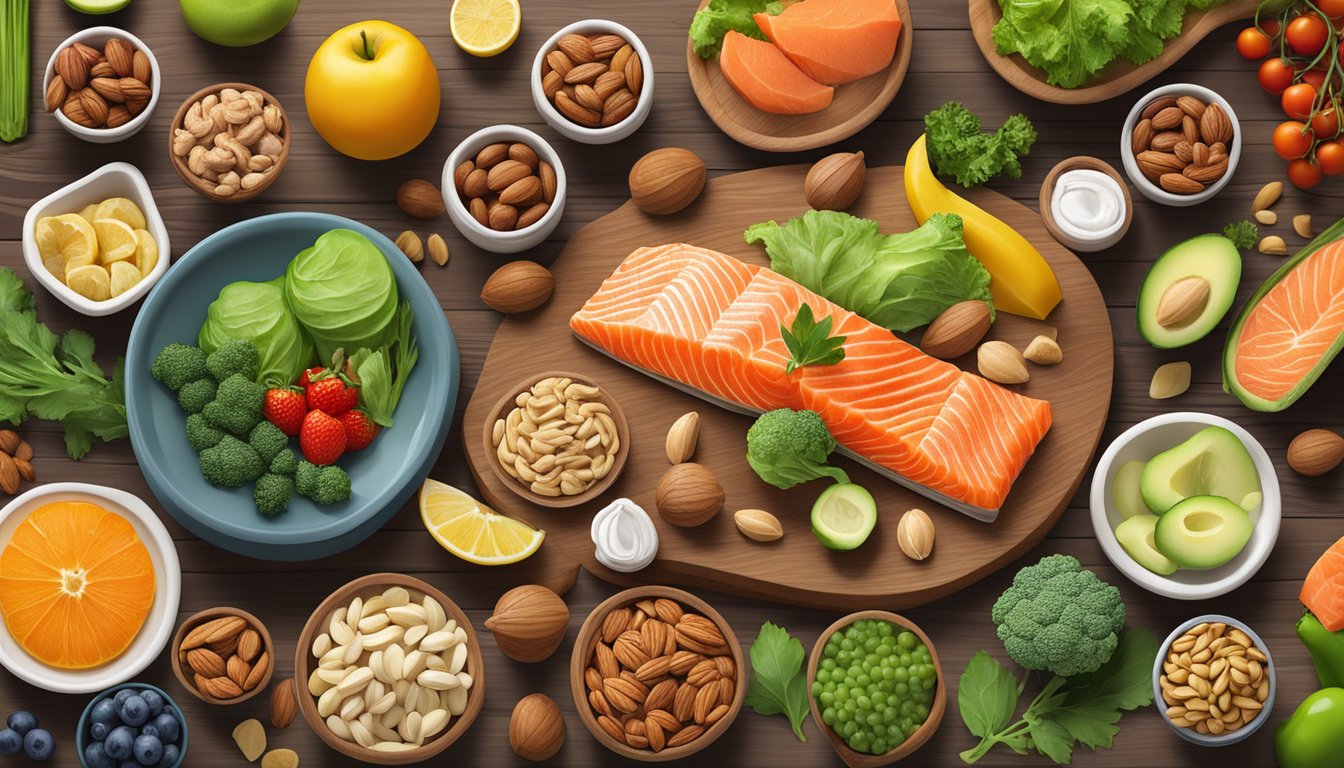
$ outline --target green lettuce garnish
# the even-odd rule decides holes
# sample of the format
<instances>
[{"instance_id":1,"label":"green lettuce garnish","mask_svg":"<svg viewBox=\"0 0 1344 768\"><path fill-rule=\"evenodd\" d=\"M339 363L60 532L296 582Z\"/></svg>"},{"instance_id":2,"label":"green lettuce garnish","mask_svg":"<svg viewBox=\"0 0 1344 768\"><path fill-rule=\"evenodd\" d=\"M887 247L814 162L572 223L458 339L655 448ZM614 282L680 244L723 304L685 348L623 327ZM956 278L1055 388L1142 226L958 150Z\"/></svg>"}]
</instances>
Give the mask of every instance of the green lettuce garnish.
<instances>
[{"instance_id":1,"label":"green lettuce garnish","mask_svg":"<svg viewBox=\"0 0 1344 768\"><path fill-rule=\"evenodd\" d=\"M709 58L719 52L724 36L731 30L759 40L767 39L752 17L758 12L776 16L783 11L783 3L760 0L712 0L706 8L697 12L692 21L689 32L697 54L702 58Z\"/></svg>"}]
</instances>

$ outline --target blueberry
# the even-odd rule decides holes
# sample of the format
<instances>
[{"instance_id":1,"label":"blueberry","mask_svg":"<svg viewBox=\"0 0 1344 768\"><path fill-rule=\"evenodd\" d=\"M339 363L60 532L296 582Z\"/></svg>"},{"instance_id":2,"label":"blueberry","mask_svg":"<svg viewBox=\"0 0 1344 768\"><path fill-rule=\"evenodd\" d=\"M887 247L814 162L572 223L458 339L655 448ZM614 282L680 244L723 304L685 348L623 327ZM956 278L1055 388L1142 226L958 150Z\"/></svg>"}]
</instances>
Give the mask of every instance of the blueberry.
<instances>
[{"instance_id":1,"label":"blueberry","mask_svg":"<svg viewBox=\"0 0 1344 768\"><path fill-rule=\"evenodd\" d=\"M174 744L168 744L164 746L163 755L161 759L155 768L171 768L179 762L180 756L180 751L178 746Z\"/></svg>"},{"instance_id":2,"label":"blueberry","mask_svg":"<svg viewBox=\"0 0 1344 768\"><path fill-rule=\"evenodd\" d=\"M113 700L116 707L119 710L124 701L131 696L136 695L136 690L129 688L123 688L116 693Z\"/></svg>"},{"instance_id":3,"label":"blueberry","mask_svg":"<svg viewBox=\"0 0 1344 768\"><path fill-rule=\"evenodd\" d=\"M172 715L165 713L155 718L152 725L156 730L159 737L165 744L172 744L177 742L179 738L181 730L179 721Z\"/></svg>"},{"instance_id":4,"label":"blueberry","mask_svg":"<svg viewBox=\"0 0 1344 768\"><path fill-rule=\"evenodd\" d=\"M115 763L108 758L104 750L104 745L100 742L93 742L86 746L84 754L84 761L89 768L115 768Z\"/></svg>"},{"instance_id":5,"label":"blueberry","mask_svg":"<svg viewBox=\"0 0 1344 768\"><path fill-rule=\"evenodd\" d=\"M159 733L157 727L151 722L141 727L139 733L143 736L150 736L159 737Z\"/></svg>"},{"instance_id":6,"label":"blueberry","mask_svg":"<svg viewBox=\"0 0 1344 768\"><path fill-rule=\"evenodd\" d=\"M118 713L122 722L129 726L138 727L144 724L150 717L150 711L148 703L140 695L132 695L124 700L118 708Z\"/></svg>"},{"instance_id":7,"label":"blueberry","mask_svg":"<svg viewBox=\"0 0 1344 768\"><path fill-rule=\"evenodd\" d=\"M38 720L34 715L26 711L21 710L10 714L6 722L7 726L22 736L26 734L38 726Z\"/></svg>"},{"instance_id":8,"label":"blueberry","mask_svg":"<svg viewBox=\"0 0 1344 768\"><path fill-rule=\"evenodd\" d=\"M163 711L165 704L164 697L156 691L150 690L145 690L140 693L140 697L148 704L151 718L156 717Z\"/></svg>"},{"instance_id":9,"label":"blueberry","mask_svg":"<svg viewBox=\"0 0 1344 768\"><path fill-rule=\"evenodd\" d=\"M22 749L23 737L13 730L8 728L0 730L0 754L7 755L11 755L19 753Z\"/></svg>"},{"instance_id":10,"label":"blueberry","mask_svg":"<svg viewBox=\"0 0 1344 768\"><path fill-rule=\"evenodd\" d=\"M50 758L54 751L54 742L51 735L46 729L34 728L27 733L24 738L24 752L31 760L44 761Z\"/></svg>"},{"instance_id":11,"label":"blueberry","mask_svg":"<svg viewBox=\"0 0 1344 768\"><path fill-rule=\"evenodd\" d=\"M142 768L141 764L133 759L128 759L130 760L125 760L119 763L118 768Z\"/></svg>"},{"instance_id":12,"label":"blueberry","mask_svg":"<svg viewBox=\"0 0 1344 768\"><path fill-rule=\"evenodd\" d=\"M133 747L133 753L137 762L144 766L154 766L161 760L163 753L163 745L157 736L149 735L141 735L135 741Z\"/></svg>"},{"instance_id":13,"label":"blueberry","mask_svg":"<svg viewBox=\"0 0 1344 768\"><path fill-rule=\"evenodd\" d=\"M95 703L90 713L90 720L94 723L101 723L108 726L114 726L120 723L117 714L117 706L111 698L104 698Z\"/></svg>"},{"instance_id":14,"label":"blueberry","mask_svg":"<svg viewBox=\"0 0 1344 768\"><path fill-rule=\"evenodd\" d=\"M105 723L97 722L90 725L90 736L96 741L102 741L106 739L112 727Z\"/></svg>"},{"instance_id":15,"label":"blueberry","mask_svg":"<svg viewBox=\"0 0 1344 768\"><path fill-rule=\"evenodd\" d=\"M135 733L131 727L122 725L111 731L104 743L104 748L108 757L116 761L126 760L131 757L135 738Z\"/></svg>"}]
</instances>

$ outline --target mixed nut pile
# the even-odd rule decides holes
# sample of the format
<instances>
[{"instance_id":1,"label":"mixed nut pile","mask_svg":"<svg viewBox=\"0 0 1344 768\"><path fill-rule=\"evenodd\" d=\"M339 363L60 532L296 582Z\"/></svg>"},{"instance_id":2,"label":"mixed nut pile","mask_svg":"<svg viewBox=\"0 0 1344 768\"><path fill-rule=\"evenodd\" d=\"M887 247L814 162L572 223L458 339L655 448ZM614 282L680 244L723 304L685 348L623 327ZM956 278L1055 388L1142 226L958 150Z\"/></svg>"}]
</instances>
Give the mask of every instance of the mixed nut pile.
<instances>
[{"instance_id":1,"label":"mixed nut pile","mask_svg":"<svg viewBox=\"0 0 1344 768\"><path fill-rule=\"evenodd\" d=\"M515 406L506 417L497 419L493 427L492 440L501 467L512 477L525 484L536 494L552 497L579 495L606 477L611 470L621 443L621 436L608 406L601 401L601 389L565 378L548 377L515 397Z\"/></svg>"},{"instance_id":2,"label":"mixed nut pile","mask_svg":"<svg viewBox=\"0 0 1344 768\"><path fill-rule=\"evenodd\" d=\"M256 188L267 182L273 173L286 146L284 116L279 106L255 89L222 88L218 93L209 94L187 107L181 126L175 126L171 150L176 157L183 158L189 171L212 187L214 194L225 197Z\"/></svg>"},{"instance_id":3,"label":"mixed nut pile","mask_svg":"<svg viewBox=\"0 0 1344 768\"><path fill-rule=\"evenodd\" d=\"M543 91L559 112L570 121L588 128L608 127L617 124L632 114L638 101L644 81L643 63L637 52L620 36L613 34L582 35L570 33L560 38L555 49L547 53L541 71Z\"/></svg>"},{"instance_id":4,"label":"mixed nut pile","mask_svg":"<svg viewBox=\"0 0 1344 768\"><path fill-rule=\"evenodd\" d=\"M108 40L101 51L83 43L74 43L57 53L54 76L48 81L45 92L45 105L48 112L59 111L76 124L91 129L115 128L126 124L146 108L151 98L152 68L147 54L122 38L113 37Z\"/></svg>"},{"instance_id":5,"label":"mixed nut pile","mask_svg":"<svg viewBox=\"0 0 1344 768\"><path fill-rule=\"evenodd\" d=\"M179 660L200 693L209 700L224 701L239 697L256 688L266 677L271 668L272 660L264 647L261 635L247 620L239 616L225 616L200 623L188 632L178 649Z\"/></svg>"},{"instance_id":6,"label":"mixed nut pile","mask_svg":"<svg viewBox=\"0 0 1344 768\"><path fill-rule=\"evenodd\" d=\"M1185 632L1170 645L1159 681L1167 715L1175 726L1194 729L1202 734L1218 735L1240 729L1254 720L1260 713L1270 692L1270 680L1266 667L1269 660L1244 631L1221 622L1199 624Z\"/></svg>"},{"instance_id":7,"label":"mixed nut pile","mask_svg":"<svg viewBox=\"0 0 1344 768\"><path fill-rule=\"evenodd\" d=\"M1228 150L1234 138L1234 127L1225 111L1216 103L1206 104L1196 97L1186 95L1178 97L1166 96L1149 103L1143 110L1131 138L1131 147L1140 171L1151 181L1172 194L1197 194L1227 174L1229 162Z\"/></svg>"},{"instance_id":8,"label":"mixed nut pile","mask_svg":"<svg viewBox=\"0 0 1344 768\"><path fill-rule=\"evenodd\" d=\"M464 161L454 171L455 187L471 214L481 225L497 231L510 231L524 229L538 222L549 210L556 196L557 180L554 168L547 162L540 159L536 151L526 144L500 142L484 146L473 160Z\"/></svg>"}]
</instances>

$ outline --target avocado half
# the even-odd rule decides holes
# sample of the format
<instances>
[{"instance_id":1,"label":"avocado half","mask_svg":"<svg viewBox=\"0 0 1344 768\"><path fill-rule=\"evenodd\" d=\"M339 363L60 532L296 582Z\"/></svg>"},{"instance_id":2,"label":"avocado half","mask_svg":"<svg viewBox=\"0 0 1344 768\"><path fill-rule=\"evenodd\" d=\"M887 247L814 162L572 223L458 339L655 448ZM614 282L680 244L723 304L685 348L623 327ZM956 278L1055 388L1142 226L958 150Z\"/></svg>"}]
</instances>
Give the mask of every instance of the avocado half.
<instances>
[{"instance_id":1,"label":"avocado half","mask_svg":"<svg viewBox=\"0 0 1344 768\"><path fill-rule=\"evenodd\" d=\"M1229 562L1241 552L1249 541L1253 531L1253 524L1247 512L1240 506L1220 496L1195 496L1179 503L1156 520L1153 540L1157 551L1180 566L1196 569L1214 568Z\"/></svg>"},{"instance_id":2,"label":"avocado half","mask_svg":"<svg viewBox=\"0 0 1344 768\"><path fill-rule=\"evenodd\" d=\"M1242 263L1240 252L1232 241L1222 235L1204 234L1184 241L1168 249L1153 265L1143 283L1138 296L1137 307L1138 329L1143 338L1156 348L1167 349L1189 345L1209 334L1223 318L1234 302L1241 275ZM1180 324L1164 326L1158 322L1158 312L1163 296L1174 284L1188 277L1203 278L1209 285L1208 298L1202 310L1192 318Z\"/></svg>"},{"instance_id":3,"label":"avocado half","mask_svg":"<svg viewBox=\"0 0 1344 768\"><path fill-rule=\"evenodd\" d=\"M1249 512L1261 504L1262 493L1258 472L1247 449L1237 436L1225 428L1212 426L1200 431L1184 442L1157 455L1144 466L1140 482L1143 501L1154 514L1163 515L1184 500L1196 496L1212 495L1227 498Z\"/></svg>"}]
</instances>

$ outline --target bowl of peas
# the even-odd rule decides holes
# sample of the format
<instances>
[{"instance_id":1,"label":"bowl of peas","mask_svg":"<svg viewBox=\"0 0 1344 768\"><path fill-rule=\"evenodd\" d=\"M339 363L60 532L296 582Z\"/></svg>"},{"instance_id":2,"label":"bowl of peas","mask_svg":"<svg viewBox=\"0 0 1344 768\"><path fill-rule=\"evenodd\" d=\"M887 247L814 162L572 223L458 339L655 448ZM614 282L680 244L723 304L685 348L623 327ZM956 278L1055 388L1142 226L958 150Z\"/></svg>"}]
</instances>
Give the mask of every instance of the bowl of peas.
<instances>
[{"instance_id":1,"label":"bowl of peas","mask_svg":"<svg viewBox=\"0 0 1344 768\"><path fill-rule=\"evenodd\" d=\"M842 761L852 768L873 768L901 760L927 742L938 728L946 708L946 690L938 655L927 635L914 623L895 613L870 609L845 616L824 631L811 652L808 665L809 699L813 717Z\"/></svg>"}]
</instances>

